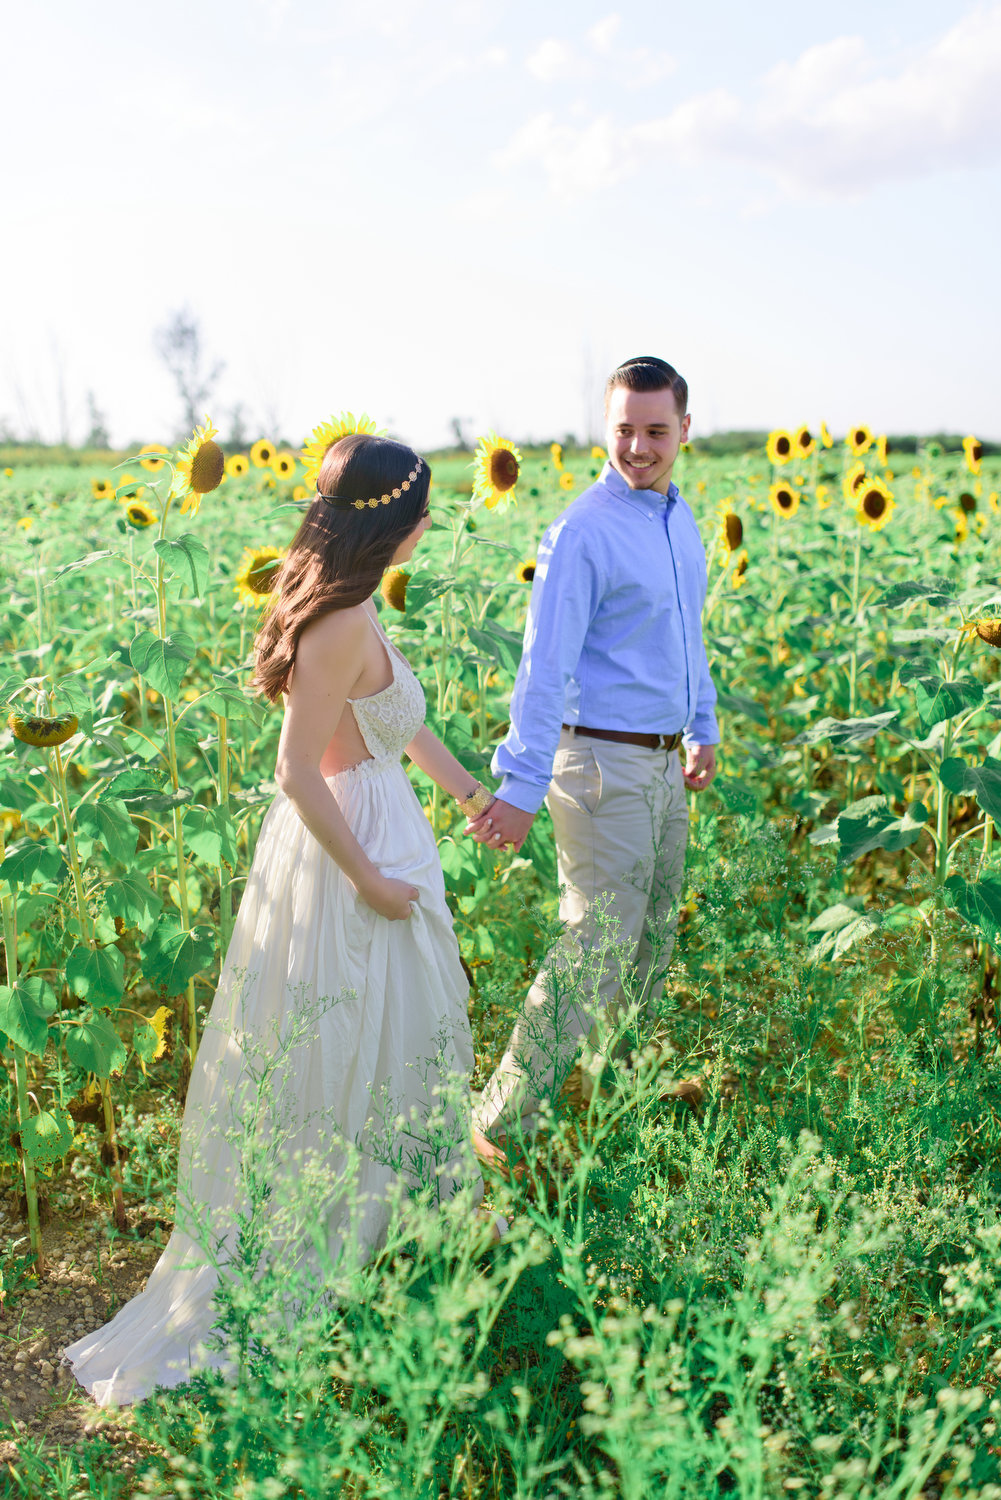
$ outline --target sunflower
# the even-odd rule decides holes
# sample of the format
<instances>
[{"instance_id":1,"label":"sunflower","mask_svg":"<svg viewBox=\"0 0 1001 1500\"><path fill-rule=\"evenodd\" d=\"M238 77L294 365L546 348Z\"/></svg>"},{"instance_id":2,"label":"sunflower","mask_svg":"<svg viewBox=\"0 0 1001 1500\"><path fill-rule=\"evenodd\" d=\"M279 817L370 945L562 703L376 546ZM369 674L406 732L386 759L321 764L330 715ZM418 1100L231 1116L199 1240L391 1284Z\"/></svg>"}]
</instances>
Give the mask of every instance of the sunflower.
<instances>
[{"instance_id":1,"label":"sunflower","mask_svg":"<svg viewBox=\"0 0 1001 1500\"><path fill-rule=\"evenodd\" d=\"M155 444L146 444L139 452L139 463L147 472L157 473L165 467L165 456L168 451L163 445Z\"/></svg>"},{"instance_id":2,"label":"sunflower","mask_svg":"<svg viewBox=\"0 0 1001 1500\"><path fill-rule=\"evenodd\" d=\"M92 478L91 482L92 494L95 499L108 499L115 495L115 486L109 479L102 479Z\"/></svg>"},{"instance_id":3,"label":"sunflower","mask_svg":"<svg viewBox=\"0 0 1001 1500\"><path fill-rule=\"evenodd\" d=\"M743 538L743 527L739 516L731 510L727 510L723 517L721 529L721 536L728 553L732 554L740 548Z\"/></svg>"},{"instance_id":4,"label":"sunflower","mask_svg":"<svg viewBox=\"0 0 1001 1500\"><path fill-rule=\"evenodd\" d=\"M847 470L843 479L843 491L845 499L852 505L856 502L859 490L866 480L866 470L864 462L858 461Z\"/></svg>"},{"instance_id":5,"label":"sunflower","mask_svg":"<svg viewBox=\"0 0 1001 1500\"><path fill-rule=\"evenodd\" d=\"M599 445L593 445L591 451L591 460L597 462L604 462L607 458L607 453L605 449Z\"/></svg>"},{"instance_id":6,"label":"sunflower","mask_svg":"<svg viewBox=\"0 0 1001 1500\"><path fill-rule=\"evenodd\" d=\"M850 429L845 441L855 457L859 457L870 449L873 442L873 435L869 428L862 423Z\"/></svg>"},{"instance_id":7,"label":"sunflower","mask_svg":"<svg viewBox=\"0 0 1001 1500\"><path fill-rule=\"evenodd\" d=\"M177 453L174 493L184 493L180 512L196 514L199 508L201 497L218 487L225 473L225 460L222 448L214 441L217 431L206 415L203 428L195 428L192 438L185 448Z\"/></svg>"},{"instance_id":8,"label":"sunflower","mask_svg":"<svg viewBox=\"0 0 1001 1500\"><path fill-rule=\"evenodd\" d=\"M156 513L148 503L141 499L136 499L128 502L125 507L125 520L132 526L138 529L143 529L157 522L158 518Z\"/></svg>"},{"instance_id":9,"label":"sunflower","mask_svg":"<svg viewBox=\"0 0 1001 1500\"><path fill-rule=\"evenodd\" d=\"M26 531L30 530L33 525L33 518L30 516L23 516L17 519L16 526L20 529Z\"/></svg>"},{"instance_id":10,"label":"sunflower","mask_svg":"<svg viewBox=\"0 0 1001 1500\"><path fill-rule=\"evenodd\" d=\"M799 506L801 498L800 492L788 483L779 482L772 485L769 490L769 500L776 513L784 519L789 519L794 515Z\"/></svg>"},{"instance_id":11,"label":"sunflower","mask_svg":"<svg viewBox=\"0 0 1001 1500\"><path fill-rule=\"evenodd\" d=\"M294 487L292 497L294 501L305 501L309 499L309 490L303 485L298 485Z\"/></svg>"},{"instance_id":12,"label":"sunflower","mask_svg":"<svg viewBox=\"0 0 1001 1500\"><path fill-rule=\"evenodd\" d=\"M882 529L891 517L895 504L891 493L883 481L875 477L867 479L859 488L857 495L856 516L859 523L874 531Z\"/></svg>"},{"instance_id":13,"label":"sunflower","mask_svg":"<svg viewBox=\"0 0 1001 1500\"><path fill-rule=\"evenodd\" d=\"M796 455L800 457L807 457L815 451L816 443L808 427L804 425L799 428L793 436L793 444Z\"/></svg>"},{"instance_id":14,"label":"sunflower","mask_svg":"<svg viewBox=\"0 0 1001 1500\"><path fill-rule=\"evenodd\" d=\"M481 499L488 508L516 501L514 489L519 477L522 461L520 451L512 444L491 432L481 439L475 458L474 477L472 492L474 499Z\"/></svg>"},{"instance_id":15,"label":"sunflower","mask_svg":"<svg viewBox=\"0 0 1001 1500\"><path fill-rule=\"evenodd\" d=\"M975 495L968 491L962 491L958 498L958 503L961 510L968 515L975 513L977 508L977 500Z\"/></svg>"},{"instance_id":16,"label":"sunflower","mask_svg":"<svg viewBox=\"0 0 1001 1500\"><path fill-rule=\"evenodd\" d=\"M531 583L535 576L537 560L534 558L522 560L517 566L515 571L518 581L522 583Z\"/></svg>"},{"instance_id":17,"label":"sunflower","mask_svg":"<svg viewBox=\"0 0 1001 1500\"><path fill-rule=\"evenodd\" d=\"M996 491L991 491L988 497L988 503L991 510L994 514L1001 514L1001 495Z\"/></svg>"},{"instance_id":18,"label":"sunflower","mask_svg":"<svg viewBox=\"0 0 1001 1500\"><path fill-rule=\"evenodd\" d=\"M767 456L773 465L785 464L792 456L793 452L793 438L786 430L776 429L769 433L766 445Z\"/></svg>"},{"instance_id":19,"label":"sunflower","mask_svg":"<svg viewBox=\"0 0 1001 1500\"><path fill-rule=\"evenodd\" d=\"M561 444L557 442L553 442L550 446L550 454L552 463L557 470L562 470L563 466L563 448Z\"/></svg>"},{"instance_id":20,"label":"sunflower","mask_svg":"<svg viewBox=\"0 0 1001 1500\"><path fill-rule=\"evenodd\" d=\"M881 434L876 441L876 451L880 465L885 469L888 463L889 443L885 434Z\"/></svg>"},{"instance_id":21,"label":"sunflower","mask_svg":"<svg viewBox=\"0 0 1001 1500\"><path fill-rule=\"evenodd\" d=\"M272 465L276 452L274 444L264 439L260 439L252 447L250 453L251 462L257 467L267 468Z\"/></svg>"},{"instance_id":22,"label":"sunflower","mask_svg":"<svg viewBox=\"0 0 1001 1500\"><path fill-rule=\"evenodd\" d=\"M237 478L247 473L250 465L247 456L243 454L233 454L225 462L225 473L232 478Z\"/></svg>"},{"instance_id":23,"label":"sunflower","mask_svg":"<svg viewBox=\"0 0 1001 1500\"><path fill-rule=\"evenodd\" d=\"M268 545L246 549L235 579L236 591L240 603L251 608L257 608L271 604L274 597L273 587L276 573L288 550Z\"/></svg>"},{"instance_id":24,"label":"sunflower","mask_svg":"<svg viewBox=\"0 0 1001 1500\"><path fill-rule=\"evenodd\" d=\"M979 617L967 621L961 628L960 637L968 641L978 637L991 646L997 648L1001 647L1001 618L995 617Z\"/></svg>"},{"instance_id":25,"label":"sunflower","mask_svg":"<svg viewBox=\"0 0 1001 1500\"><path fill-rule=\"evenodd\" d=\"M942 457L943 453L943 446L936 440L930 440L925 445L924 451L927 457L934 459Z\"/></svg>"},{"instance_id":26,"label":"sunflower","mask_svg":"<svg viewBox=\"0 0 1001 1500\"><path fill-rule=\"evenodd\" d=\"M749 559L747 549L742 549L738 555L730 578L731 586L736 589L744 586L747 580L746 575Z\"/></svg>"},{"instance_id":27,"label":"sunflower","mask_svg":"<svg viewBox=\"0 0 1001 1500\"><path fill-rule=\"evenodd\" d=\"M575 487L575 480L573 474L565 470L560 473L559 485L562 490L569 491Z\"/></svg>"},{"instance_id":28,"label":"sunflower","mask_svg":"<svg viewBox=\"0 0 1001 1500\"><path fill-rule=\"evenodd\" d=\"M830 449L833 445L834 439L825 422L821 422L820 427L820 436L822 444L825 449Z\"/></svg>"},{"instance_id":29,"label":"sunflower","mask_svg":"<svg viewBox=\"0 0 1001 1500\"><path fill-rule=\"evenodd\" d=\"M5 478L12 478L14 472L11 467L5 467L3 472Z\"/></svg>"},{"instance_id":30,"label":"sunflower","mask_svg":"<svg viewBox=\"0 0 1001 1500\"><path fill-rule=\"evenodd\" d=\"M71 714L56 716L28 716L13 712L8 717L7 724L15 738L26 744L37 747L50 747L60 745L76 734L78 727L78 718Z\"/></svg>"},{"instance_id":31,"label":"sunflower","mask_svg":"<svg viewBox=\"0 0 1001 1500\"><path fill-rule=\"evenodd\" d=\"M831 505L833 498L828 487L824 484L818 484L815 491L815 497L818 508L822 510L827 508Z\"/></svg>"},{"instance_id":32,"label":"sunflower","mask_svg":"<svg viewBox=\"0 0 1001 1500\"><path fill-rule=\"evenodd\" d=\"M121 476L115 491L117 499L124 504L134 499L140 498L145 492L145 486L139 483L137 477L125 472Z\"/></svg>"},{"instance_id":33,"label":"sunflower","mask_svg":"<svg viewBox=\"0 0 1001 1500\"><path fill-rule=\"evenodd\" d=\"M356 433L381 436L385 435L384 429L378 429L374 420L364 413L356 419L352 412L342 412L334 415L314 429L301 453L301 460L306 471L305 480L307 487L315 487L320 469L326 454L331 446L345 436Z\"/></svg>"},{"instance_id":34,"label":"sunflower","mask_svg":"<svg viewBox=\"0 0 1001 1500\"><path fill-rule=\"evenodd\" d=\"M407 585L410 580L410 574L401 568L393 567L387 570L383 576L380 588L381 595L388 606L402 613L406 611L406 591Z\"/></svg>"},{"instance_id":35,"label":"sunflower","mask_svg":"<svg viewBox=\"0 0 1001 1500\"><path fill-rule=\"evenodd\" d=\"M291 478L296 468L296 456L287 450L277 453L272 462L272 467L276 475L282 478Z\"/></svg>"},{"instance_id":36,"label":"sunflower","mask_svg":"<svg viewBox=\"0 0 1001 1500\"><path fill-rule=\"evenodd\" d=\"M961 545L967 538L969 534L969 524L965 515L961 510L954 513L955 519L954 544Z\"/></svg>"},{"instance_id":37,"label":"sunflower","mask_svg":"<svg viewBox=\"0 0 1001 1500\"><path fill-rule=\"evenodd\" d=\"M983 455L983 446L972 434L963 438L962 446L965 456L967 468L974 474L979 474L981 470L981 463Z\"/></svg>"}]
</instances>

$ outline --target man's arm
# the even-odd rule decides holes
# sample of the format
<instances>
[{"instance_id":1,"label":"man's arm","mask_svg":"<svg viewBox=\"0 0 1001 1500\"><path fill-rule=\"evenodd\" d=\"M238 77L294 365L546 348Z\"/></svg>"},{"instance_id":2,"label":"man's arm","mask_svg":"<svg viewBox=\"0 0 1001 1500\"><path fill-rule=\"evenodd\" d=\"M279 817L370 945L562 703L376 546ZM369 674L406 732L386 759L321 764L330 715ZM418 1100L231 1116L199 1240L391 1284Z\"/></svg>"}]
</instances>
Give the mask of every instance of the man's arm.
<instances>
[{"instance_id":1,"label":"man's arm","mask_svg":"<svg viewBox=\"0 0 1001 1500\"><path fill-rule=\"evenodd\" d=\"M494 753L493 773L502 778L493 807L468 828L476 840L499 847L509 843L519 848L547 794L563 719L566 684L577 668L586 634L601 596L597 570L581 535L562 517L547 530L540 546L525 632L523 652L512 693L509 731Z\"/></svg>"}]
</instances>

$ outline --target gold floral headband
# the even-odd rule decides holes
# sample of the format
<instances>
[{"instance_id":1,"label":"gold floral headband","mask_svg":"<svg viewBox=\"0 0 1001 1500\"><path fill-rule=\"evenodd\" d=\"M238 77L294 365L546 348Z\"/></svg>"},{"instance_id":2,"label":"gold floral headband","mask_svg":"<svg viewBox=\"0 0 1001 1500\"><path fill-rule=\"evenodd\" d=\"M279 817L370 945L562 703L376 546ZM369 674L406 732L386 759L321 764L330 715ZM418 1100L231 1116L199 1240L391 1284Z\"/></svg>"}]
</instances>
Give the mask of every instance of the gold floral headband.
<instances>
[{"instance_id":1,"label":"gold floral headband","mask_svg":"<svg viewBox=\"0 0 1001 1500\"><path fill-rule=\"evenodd\" d=\"M399 498L404 492L408 491L423 469L423 460L418 457L416 466L399 486L380 496L368 499L353 499L337 495L325 495L317 489L317 497L330 504L343 507L352 507L358 509L373 508L379 505L386 505Z\"/></svg>"}]
</instances>

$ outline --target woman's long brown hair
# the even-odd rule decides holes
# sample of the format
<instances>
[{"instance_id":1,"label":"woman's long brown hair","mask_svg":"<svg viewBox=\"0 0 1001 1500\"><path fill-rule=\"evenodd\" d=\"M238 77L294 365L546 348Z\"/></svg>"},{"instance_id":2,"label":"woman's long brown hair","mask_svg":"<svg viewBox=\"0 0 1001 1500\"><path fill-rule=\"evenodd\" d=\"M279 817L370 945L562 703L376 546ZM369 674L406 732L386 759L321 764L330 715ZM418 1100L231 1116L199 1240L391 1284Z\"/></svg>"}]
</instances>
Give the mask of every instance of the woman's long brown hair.
<instances>
[{"instance_id":1,"label":"woman's long brown hair","mask_svg":"<svg viewBox=\"0 0 1001 1500\"><path fill-rule=\"evenodd\" d=\"M403 443L354 433L333 444L325 456L317 481L317 491L274 581L277 601L262 623L255 640L254 688L274 703L287 687L301 634L308 625L325 614L362 603L374 593L397 548L415 528L426 508L431 475L426 463L407 491L388 504L362 509L335 507L319 497L326 494L349 500L374 498L398 488L417 464L417 454Z\"/></svg>"}]
</instances>

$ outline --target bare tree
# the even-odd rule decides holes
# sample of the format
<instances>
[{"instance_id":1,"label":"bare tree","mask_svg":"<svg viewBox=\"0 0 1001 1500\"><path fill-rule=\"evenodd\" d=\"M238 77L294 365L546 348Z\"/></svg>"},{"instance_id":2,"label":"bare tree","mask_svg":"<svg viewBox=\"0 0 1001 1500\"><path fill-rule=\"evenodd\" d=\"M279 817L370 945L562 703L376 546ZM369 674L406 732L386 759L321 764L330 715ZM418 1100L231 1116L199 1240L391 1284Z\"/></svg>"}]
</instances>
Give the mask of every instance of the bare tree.
<instances>
[{"instance_id":1,"label":"bare tree","mask_svg":"<svg viewBox=\"0 0 1001 1500\"><path fill-rule=\"evenodd\" d=\"M224 367L224 362L219 361L211 365L207 364L199 322L188 308L173 312L167 323L154 333L154 348L173 378L183 407L185 428L192 429L201 421Z\"/></svg>"},{"instance_id":2,"label":"bare tree","mask_svg":"<svg viewBox=\"0 0 1001 1500\"><path fill-rule=\"evenodd\" d=\"M93 391L87 391L87 397L89 430L84 440L84 447L90 449L107 449L111 447L106 416L98 407Z\"/></svg>"}]
</instances>

